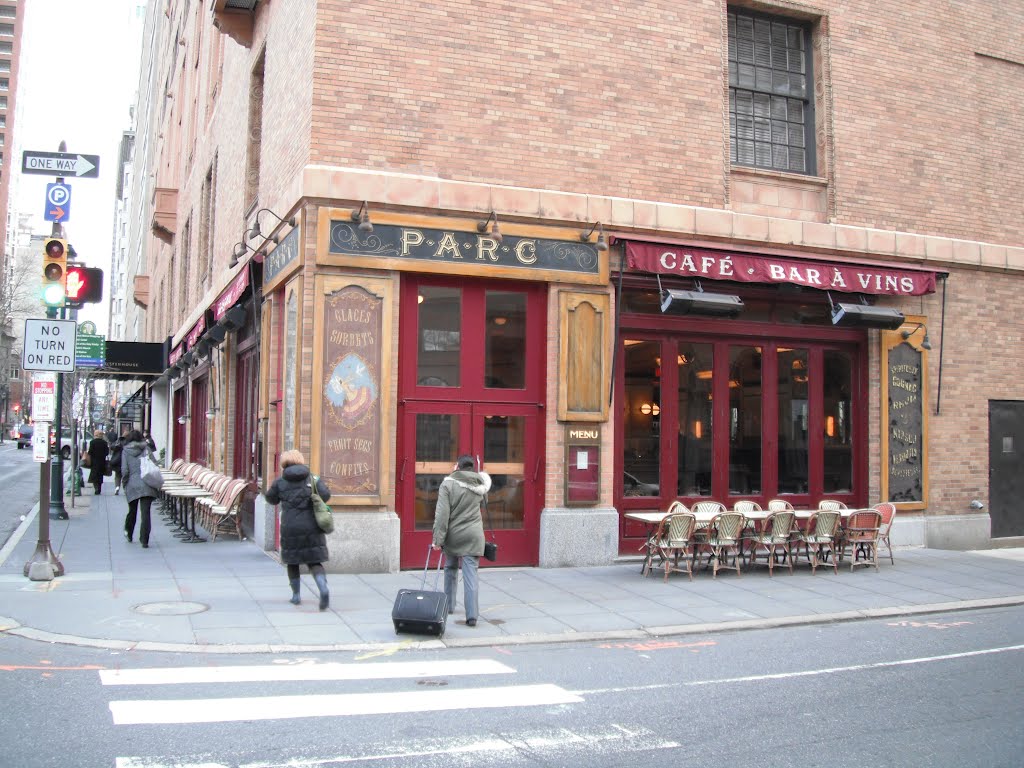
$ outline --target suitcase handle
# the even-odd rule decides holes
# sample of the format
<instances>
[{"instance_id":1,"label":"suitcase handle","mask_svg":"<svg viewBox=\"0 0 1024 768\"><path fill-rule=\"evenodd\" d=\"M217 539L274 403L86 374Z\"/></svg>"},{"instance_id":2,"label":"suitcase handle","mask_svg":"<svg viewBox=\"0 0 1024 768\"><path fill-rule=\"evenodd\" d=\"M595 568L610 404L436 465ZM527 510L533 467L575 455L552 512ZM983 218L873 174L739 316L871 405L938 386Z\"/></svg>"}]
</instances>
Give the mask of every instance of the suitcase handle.
<instances>
[{"instance_id":1,"label":"suitcase handle","mask_svg":"<svg viewBox=\"0 0 1024 768\"><path fill-rule=\"evenodd\" d=\"M432 542L428 547L422 582L421 589L426 589L426 579L433 546ZM438 563L435 576L434 591L438 591L437 589L440 577L442 563L444 559L443 551L439 551Z\"/></svg>"}]
</instances>

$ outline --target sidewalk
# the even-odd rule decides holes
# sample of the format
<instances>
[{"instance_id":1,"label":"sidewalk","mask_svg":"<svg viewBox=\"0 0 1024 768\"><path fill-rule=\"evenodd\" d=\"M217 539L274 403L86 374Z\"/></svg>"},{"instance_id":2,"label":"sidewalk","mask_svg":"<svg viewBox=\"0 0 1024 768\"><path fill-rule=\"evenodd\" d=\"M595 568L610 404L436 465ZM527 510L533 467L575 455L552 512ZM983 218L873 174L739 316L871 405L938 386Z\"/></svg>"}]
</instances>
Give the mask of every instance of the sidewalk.
<instances>
[{"instance_id":1,"label":"sidewalk","mask_svg":"<svg viewBox=\"0 0 1024 768\"><path fill-rule=\"evenodd\" d=\"M33 514L0 552L0 631L31 639L104 648L223 653L431 648L574 641L643 642L666 636L724 630L916 615L979 607L1024 604L1024 549L960 552L920 549L897 550L895 566L885 559L879 571L820 568L815 576L804 565L792 577L786 569L770 579L766 568L737 574L698 572L691 584L684 575L640 577L638 559L603 567L549 569L497 568L481 570L481 620L475 628L466 627L460 601L442 639L395 635L389 615L398 588L419 586L421 573L330 575L331 609L322 613L317 610L317 593L311 577L303 573L302 606L292 606L285 568L251 542L231 539L189 544L177 540L156 512L149 550L125 541L121 532L127 503L108 488L102 496L66 498L70 521L50 521L50 541L67 574L50 582L32 582L22 574L38 540L38 521Z\"/></svg>"}]
</instances>

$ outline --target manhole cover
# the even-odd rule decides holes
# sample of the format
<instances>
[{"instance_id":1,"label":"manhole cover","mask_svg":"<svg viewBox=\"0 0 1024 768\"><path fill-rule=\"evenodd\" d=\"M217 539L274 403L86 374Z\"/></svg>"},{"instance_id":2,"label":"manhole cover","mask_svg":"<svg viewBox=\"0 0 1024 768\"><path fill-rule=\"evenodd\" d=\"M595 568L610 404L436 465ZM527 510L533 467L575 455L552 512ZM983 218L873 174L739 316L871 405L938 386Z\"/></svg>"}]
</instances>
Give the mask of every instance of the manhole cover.
<instances>
[{"instance_id":1,"label":"manhole cover","mask_svg":"<svg viewBox=\"0 0 1024 768\"><path fill-rule=\"evenodd\" d=\"M158 602L142 604L133 606L132 610L140 614L153 615L186 615L200 613L209 609L209 606L198 602L178 601L173 602Z\"/></svg>"}]
</instances>

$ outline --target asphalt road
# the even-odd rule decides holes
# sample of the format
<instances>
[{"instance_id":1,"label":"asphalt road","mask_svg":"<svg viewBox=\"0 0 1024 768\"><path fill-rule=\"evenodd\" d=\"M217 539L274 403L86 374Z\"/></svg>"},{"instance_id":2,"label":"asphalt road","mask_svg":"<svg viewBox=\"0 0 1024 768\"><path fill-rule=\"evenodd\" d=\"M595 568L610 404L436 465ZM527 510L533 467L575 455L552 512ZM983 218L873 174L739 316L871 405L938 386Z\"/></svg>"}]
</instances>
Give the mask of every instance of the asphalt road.
<instances>
[{"instance_id":1,"label":"asphalt road","mask_svg":"<svg viewBox=\"0 0 1024 768\"><path fill-rule=\"evenodd\" d=\"M0 634L0 695L9 703L0 728L0 764L14 766L116 766L120 768L158 768L374 766L388 768L704 765L833 766L1020 766L1023 747L1024 607L935 615L926 619L874 621L697 636L643 643L594 643L372 654L336 653L310 656L129 653L38 643Z\"/></svg>"},{"instance_id":2,"label":"asphalt road","mask_svg":"<svg viewBox=\"0 0 1024 768\"><path fill-rule=\"evenodd\" d=\"M0 447L0 488L2 493L0 507L0 548L4 545L39 499L39 479L40 465L32 460L32 449L17 449L14 441L6 439ZM70 496L65 501L70 504Z\"/></svg>"}]
</instances>

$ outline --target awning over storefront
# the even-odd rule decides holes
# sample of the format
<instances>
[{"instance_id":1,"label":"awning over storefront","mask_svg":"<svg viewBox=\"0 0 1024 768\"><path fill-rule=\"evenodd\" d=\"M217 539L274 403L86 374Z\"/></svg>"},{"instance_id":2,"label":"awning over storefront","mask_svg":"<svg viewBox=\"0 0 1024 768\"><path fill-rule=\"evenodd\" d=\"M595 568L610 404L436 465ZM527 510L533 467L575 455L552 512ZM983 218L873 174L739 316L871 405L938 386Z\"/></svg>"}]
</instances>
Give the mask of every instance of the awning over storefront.
<instances>
[{"instance_id":1,"label":"awning over storefront","mask_svg":"<svg viewBox=\"0 0 1024 768\"><path fill-rule=\"evenodd\" d=\"M937 275L935 271L877 264L836 261L824 261L642 241L624 240L628 268L654 273L699 279L723 280L749 283L794 284L823 290L876 295L913 296L935 293Z\"/></svg>"}]
</instances>

